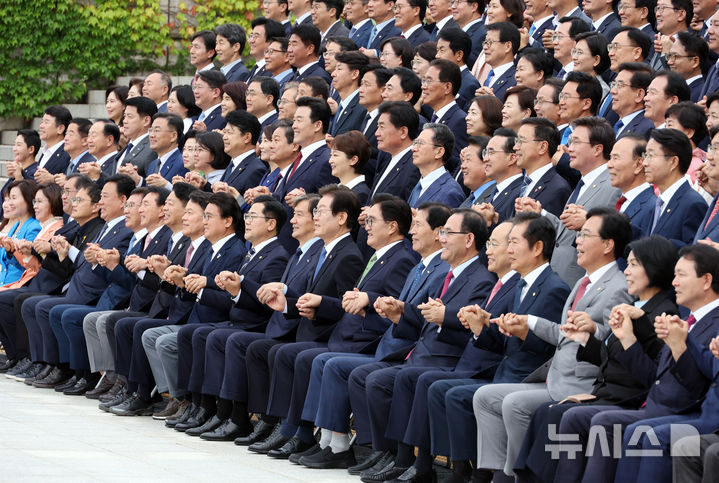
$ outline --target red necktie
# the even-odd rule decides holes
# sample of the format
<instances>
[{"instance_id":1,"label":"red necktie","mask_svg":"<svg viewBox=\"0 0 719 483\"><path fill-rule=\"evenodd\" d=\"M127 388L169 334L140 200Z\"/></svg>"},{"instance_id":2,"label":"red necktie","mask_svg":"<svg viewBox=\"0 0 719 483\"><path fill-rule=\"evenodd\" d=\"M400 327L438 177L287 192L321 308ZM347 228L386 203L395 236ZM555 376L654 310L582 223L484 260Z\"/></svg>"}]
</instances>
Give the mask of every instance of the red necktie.
<instances>
[{"instance_id":1,"label":"red necktie","mask_svg":"<svg viewBox=\"0 0 719 483\"><path fill-rule=\"evenodd\" d=\"M617 201L615 205L615 209L619 212L622 206L627 199L626 197L622 195Z\"/></svg>"},{"instance_id":2,"label":"red necktie","mask_svg":"<svg viewBox=\"0 0 719 483\"><path fill-rule=\"evenodd\" d=\"M491 301L495 295L496 295L503 285L501 280L498 280L492 290L489 297L486 302L485 307L488 306Z\"/></svg>"},{"instance_id":3,"label":"red necktie","mask_svg":"<svg viewBox=\"0 0 719 483\"><path fill-rule=\"evenodd\" d=\"M719 210L719 202L716 202L710 214L704 227L705 230Z\"/></svg>"},{"instance_id":4,"label":"red necktie","mask_svg":"<svg viewBox=\"0 0 719 483\"><path fill-rule=\"evenodd\" d=\"M302 158L302 154L300 152L297 157L293 163L292 167L289 174L286 178L286 182L289 180L294 173L298 166Z\"/></svg>"},{"instance_id":5,"label":"red necktie","mask_svg":"<svg viewBox=\"0 0 719 483\"><path fill-rule=\"evenodd\" d=\"M452 270L450 270L445 278L441 293L440 294L440 298L444 296L449 286L451 281L454 277Z\"/></svg>"},{"instance_id":6,"label":"red necktie","mask_svg":"<svg viewBox=\"0 0 719 483\"><path fill-rule=\"evenodd\" d=\"M696 319L694 315L693 314L689 316L686 321L688 325L688 328L691 328L693 324L697 323L696 322Z\"/></svg>"},{"instance_id":7,"label":"red necktie","mask_svg":"<svg viewBox=\"0 0 719 483\"><path fill-rule=\"evenodd\" d=\"M574 311L579 301L585 294L588 285L589 285L590 281L589 277L585 276L579 286L573 302L571 308L572 311Z\"/></svg>"},{"instance_id":8,"label":"red necktie","mask_svg":"<svg viewBox=\"0 0 719 483\"><path fill-rule=\"evenodd\" d=\"M191 260L192 254L194 250L194 245L190 244L186 253L186 256L184 266L186 268L188 268L190 260Z\"/></svg>"}]
</instances>

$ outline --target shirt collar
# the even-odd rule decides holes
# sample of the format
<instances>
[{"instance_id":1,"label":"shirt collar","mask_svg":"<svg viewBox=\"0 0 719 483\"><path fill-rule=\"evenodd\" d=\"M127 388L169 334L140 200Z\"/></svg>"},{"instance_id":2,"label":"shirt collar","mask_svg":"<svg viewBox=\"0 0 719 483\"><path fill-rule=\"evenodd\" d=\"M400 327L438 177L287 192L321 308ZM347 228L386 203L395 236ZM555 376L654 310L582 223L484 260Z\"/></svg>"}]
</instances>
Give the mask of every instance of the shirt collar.
<instances>
[{"instance_id":1,"label":"shirt collar","mask_svg":"<svg viewBox=\"0 0 719 483\"><path fill-rule=\"evenodd\" d=\"M698 322L702 319L710 312L715 308L719 307L719 299L715 299L707 304L692 312L697 322ZM689 328L690 332L692 327L696 326L696 323Z\"/></svg>"},{"instance_id":2,"label":"shirt collar","mask_svg":"<svg viewBox=\"0 0 719 483\"><path fill-rule=\"evenodd\" d=\"M475 256L457 266L458 267L452 268L453 278L456 280L466 268L470 265L476 260L478 259L478 255L475 255Z\"/></svg>"},{"instance_id":3,"label":"shirt collar","mask_svg":"<svg viewBox=\"0 0 719 483\"><path fill-rule=\"evenodd\" d=\"M326 31L322 32L321 33L321 39L324 40L327 34L336 24L340 23L340 21L338 18L334 23L329 26Z\"/></svg>"},{"instance_id":4,"label":"shirt collar","mask_svg":"<svg viewBox=\"0 0 719 483\"><path fill-rule=\"evenodd\" d=\"M375 253L376 257L378 262L391 248L400 243L404 240L398 240L400 241L393 242L383 247L376 250Z\"/></svg>"},{"instance_id":5,"label":"shirt collar","mask_svg":"<svg viewBox=\"0 0 719 483\"><path fill-rule=\"evenodd\" d=\"M645 110L641 109L628 114L620 119L623 124L622 128L618 132L620 133L624 131L634 118L644 111Z\"/></svg>"},{"instance_id":6,"label":"shirt collar","mask_svg":"<svg viewBox=\"0 0 719 483\"><path fill-rule=\"evenodd\" d=\"M264 57L259 58L261 59L256 60L255 65L256 66L258 71L265 67L265 62Z\"/></svg>"},{"instance_id":7,"label":"shirt collar","mask_svg":"<svg viewBox=\"0 0 719 483\"><path fill-rule=\"evenodd\" d=\"M205 118L209 117L209 116L214 110L220 106L221 106L221 103L219 103L212 106L203 112L205 116Z\"/></svg>"},{"instance_id":8,"label":"shirt collar","mask_svg":"<svg viewBox=\"0 0 719 483\"><path fill-rule=\"evenodd\" d=\"M476 189L474 192L475 199L480 195L493 184L496 184L496 181L492 180L490 180L485 183Z\"/></svg>"},{"instance_id":9,"label":"shirt collar","mask_svg":"<svg viewBox=\"0 0 719 483\"><path fill-rule=\"evenodd\" d=\"M348 233L343 234L326 244L325 245L324 249L325 247L326 256L330 254L336 245L342 240L350 235L349 231Z\"/></svg>"},{"instance_id":10,"label":"shirt collar","mask_svg":"<svg viewBox=\"0 0 719 483\"><path fill-rule=\"evenodd\" d=\"M357 96L359 92L359 88L355 90L344 99L341 100L340 105L341 109L345 109L353 99Z\"/></svg>"},{"instance_id":11,"label":"shirt collar","mask_svg":"<svg viewBox=\"0 0 719 483\"><path fill-rule=\"evenodd\" d=\"M251 259L265 247L272 242L278 239L277 238L276 236L275 236L261 242L256 245L253 245L252 248L254 250L254 254L252 255Z\"/></svg>"},{"instance_id":12,"label":"shirt collar","mask_svg":"<svg viewBox=\"0 0 719 483\"><path fill-rule=\"evenodd\" d=\"M456 105L456 103L453 99L452 101L439 109L434 113L436 114L438 120L443 118L444 115L450 110L452 106Z\"/></svg>"},{"instance_id":13,"label":"shirt collar","mask_svg":"<svg viewBox=\"0 0 719 483\"><path fill-rule=\"evenodd\" d=\"M304 256L304 255L310 247L314 245L314 243L321 239L320 238L315 236L306 242L300 247L301 253L300 257Z\"/></svg>"},{"instance_id":14,"label":"shirt collar","mask_svg":"<svg viewBox=\"0 0 719 483\"><path fill-rule=\"evenodd\" d=\"M233 170L238 167L240 163L246 159L251 155L255 153L255 149L251 149L239 155L232 160Z\"/></svg>"},{"instance_id":15,"label":"shirt collar","mask_svg":"<svg viewBox=\"0 0 719 483\"><path fill-rule=\"evenodd\" d=\"M356 29L354 30L359 30L365 23L370 22L371 22L371 19L367 18L363 20L362 20L352 26Z\"/></svg>"},{"instance_id":16,"label":"shirt collar","mask_svg":"<svg viewBox=\"0 0 719 483\"><path fill-rule=\"evenodd\" d=\"M694 82L694 81L702 78L703 77L700 73L699 75L694 76L686 80L687 85L689 85Z\"/></svg>"},{"instance_id":17,"label":"shirt collar","mask_svg":"<svg viewBox=\"0 0 719 483\"><path fill-rule=\"evenodd\" d=\"M663 211L676 192L681 186L682 184L686 182L686 177L682 177L676 181L664 191L664 192L660 194L660 197L664 203Z\"/></svg>"},{"instance_id":18,"label":"shirt collar","mask_svg":"<svg viewBox=\"0 0 719 483\"><path fill-rule=\"evenodd\" d=\"M144 132L139 136L129 142L133 145L133 149L141 142L147 137L149 136L149 133L148 132Z\"/></svg>"},{"instance_id":19,"label":"shirt collar","mask_svg":"<svg viewBox=\"0 0 719 483\"><path fill-rule=\"evenodd\" d=\"M612 267L617 267L616 261L612 261L596 270L590 275L588 275L590 282L588 286L593 284L600 280L605 273Z\"/></svg>"},{"instance_id":20,"label":"shirt collar","mask_svg":"<svg viewBox=\"0 0 719 483\"><path fill-rule=\"evenodd\" d=\"M493 74L493 76L491 82L492 85L507 71L515 64L513 62L509 62L507 63L506 63L496 67L496 68L492 66Z\"/></svg>"},{"instance_id":21,"label":"shirt collar","mask_svg":"<svg viewBox=\"0 0 719 483\"><path fill-rule=\"evenodd\" d=\"M650 187L649 183L645 182L631 189L626 193L622 193L626 200L622 205L620 211L623 212L636 197L645 190Z\"/></svg>"},{"instance_id":22,"label":"shirt collar","mask_svg":"<svg viewBox=\"0 0 719 483\"><path fill-rule=\"evenodd\" d=\"M427 174L427 176L420 178L419 182L421 186L421 192L423 192L428 188L446 172L447 172L444 166L440 166L440 167Z\"/></svg>"},{"instance_id":23,"label":"shirt collar","mask_svg":"<svg viewBox=\"0 0 719 483\"><path fill-rule=\"evenodd\" d=\"M452 19L452 15L450 15L436 22L436 27L440 32L448 22Z\"/></svg>"},{"instance_id":24,"label":"shirt collar","mask_svg":"<svg viewBox=\"0 0 719 483\"><path fill-rule=\"evenodd\" d=\"M523 174L521 173L514 175L507 178L502 181L497 183L497 194L501 193L501 192Z\"/></svg>"},{"instance_id":25,"label":"shirt collar","mask_svg":"<svg viewBox=\"0 0 719 483\"><path fill-rule=\"evenodd\" d=\"M319 63L317 62L319 61L313 61L301 67L298 67L297 70L298 74L303 74L312 66Z\"/></svg>"},{"instance_id":26,"label":"shirt collar","mask_svg":"<svg viewBox=\"0 0 719 483\"><path fill-rule=\"evenodd\" d=\"M379 32L386 26L391 22L395 21L394 17L391 17L391 18L383 22L375 24L376 30L378 32Z\"/></svg>"},{"instance_id":27,"label":"shirt collar","mask_svg":"<svg viewBox=\"0 0 719 483\"><path fill-rule=\"evenodd\" d=\"M199 70L196 70L196 74L200 74L198 73L200 72L206 71L214 69L214 64L211 62Z\"/></svg>"},{"instance_id":28,"label":"shirt collar","mask_svg":"<svg viewBox=\"0 0 719 483\"><path fill-rule=\"evenodd\" d=\"M296 18L295 26L296 25L298 25L302 23L307 17L311 15L311 11L309 11Z\"/></svg>"},{"instance_id":29,"label":"shirt collar","mask_svg":"<svg viewBox=\"0 0 719 483\"><path fill-rule=\"evenodd\" d=\"M584 184L583 188L591 185L598 176L607 169L606 162L588 173L581 178Z\"/></svg>"},{"instance_id":30,"label":"shirt collar","mask_svg":"<svg viewBox=\"0 0 719 483\"><path fill-rule=\"evenodd\" d=\"M553 165L551 162L550 162L545 165L537 169L532 173L526 175L531 178L532 183L535 183L551 169Z\"/></svg>"},{"instance_id":31,"label":"shirt collar","mask_svg":"<svg viewBox=\"0 0 719 483\"><path fill-rule=\"evenodd\" d=\"M509 270L506 274L498 279L501 281L502 285L506 284L517 272L513 270Z\"/></svg>"},{"instance_id":32,"label":"shirt collar","mask_svg":"<svg viewBox=\"0 0 719 483\"><path fill-rule=\"evenodd\" d=\"M153 239L159 232L164 226L164 224L160 224L160 225L153 230L153 231L148 234L149 238Z\"/></svg>"},{"instance_id":33,"label":"shirt collar","mask_svg":"<svg viewBox=\"0 0 719 483\"><path fill-rule=\"evenodd\" d=\"M306 160L314 151L325 145L326 145L326 140L322 139L311 144L306 147L303 147L300 152L302 156L300 164Z\"/></svg>"},{"instance_id":34,"label":"shirt collar","mask_svg":"<svg viewBox=\"0 0 719 483\"><path fill-rule=\"evenodd\" d=\"M422 263L426 269L435 257L440 255L441 251L441 249L432 253L426 257L422 259Z\"/></svg>"},{"instance_id":35,"label":"shirt collar","mask_svg":"<svg viewBox=\"0 0 719 483\"><path fill-rule=\"evenodd\" d=\"M214 257L219 251L231 238L235 236L235 235L236 234L232 233L221 239L212 245L212 256Z\"/></svg>"},{"instance_id":36,"label":"shirt collar","mask_svg":"<svg viewBox=\"0 0 719 483\"><path fill-rule=\"evenodd\" d=\"M117 154L117 152L111 152L109 153L97 160L97 163L101 166L109 159Z\"/></svg>"},{"instance_id":37,"label":"shirt collar","mask_svg":"<svg viewBox=\"0 0 719 483\"><path fill-rule=\"evenodd\" d=\"M549 15L534 21L532 25L536 28L535 29L539 28L543 23L552 18L553 18L553 15Z\"/></svg>"},{"instance_id":38,"label":"shirt collar","mask_svg":"<svg viewBox=\"0 0 719 483\"><path fill-rule=\"evenodd\" d=\"M50 158L61 146L64 146L64 140L63 140L50 147L46 147L42 152L45 154L43 161Z\"/></svg>"},{"instance_id":39,"label":"shirt collar","mask_svg":"<svg viewBox=\"0 0 719 483\"><path fill-rule=\"evenodd\" d=\"M88 150L85 150L76 157L72 159L71 158L71 163L74 167L80 159L87 153L88 153Z\"/></svg>"},{"instance_id":40,"label":"shirt collar","mask_svg":"<svg viewBox=\"0 0 719 483\"><path fill-rule=\"evenodd\" d=\"M545 262L545 263L534 269L523 278L526 283L526 287L528 288L532 286L543 271L549 266L549 262Z\"/></svg>"},{"instance_id":41,"label":"shirt collar","mask_svg":"<svg viewBox=\"0 0 719 483\"><path fill-rule=\"evenodd\" d=\"M146 228L142 228L135 232L134 235L135 241L137 241L141 239L147 235L147 230Z\"/></svg>"},{"instance_id":42,"label":"shirt collar","mask_svg":"<svg viewBox=\"0 0 719 483\"><path fill-rule=\"evenodd\" d=\"M259 117L258 120L260 123L261 124L266 120L270 118L273 115L277 114L277 111L273 109L267 113Z\"/></svg>"},{"instance_id":43,"label":"shirt collar","mask_svg":"<svg viewBox=\"0 0 719 483\"><path fill-rule=\"evenodd\" d=\"M359 175L344 185L346 186L346 187L351 189L363 182L365 182L365 176L363 175Z\"/></svg>"},{"instance_id":44,"label":"shirt collar","mask_svg":"<svg viewBox=\"0 0 719 483\"><path fill-rule=\"evenodd\" d=\"M603 21L613 13L614 12L609 12L598 19L592 22L593 26L594 26L595 30L598 30Z\"/></svg>"},{"instance_id":45,"label":"shirt collar","mask_svg":"<svg viewBox=\"0 0 719 483\"><path fill-rule=\"evenodd\" d=\"M112 228L122 221L126 220L124 215L121 216L117 217L107 222L106 224L107 230L106 228L105 233L109 232Z\"/></svg>"},{"instance_id":46,"label":"shirt collar","mask_svg":"<svg viewBox=\"0 0 719 483\"><path fill-rule=\"evenodd\" d=\"M290 68L280 73L273 77L278 83L280 82L293 73L293 70Z\"/></svg>"},{"instance_id":47,"label":"shirt collar","mask_svg":"<svg viewBox=\"0 0 719 483\"><path fill-rule=\"evenodd\" d=\"M235 65L241 62L241 58L234 61L229 64L221 66L220 69L221 72L226 75Z\"/></svg>"},{"instance_id":48,"label":"shirt collar","mask_svg":"<svg viewBox=\"0 0 719 483\"><path fill-rule=\"evenodd\" d=\"M466 32L474 25L482 21L481 17L468 22L462 29L465 33Z\"/></svg>"},{"instance_id":49,"label":"shirt collar","mask_svg":"<svg viewBox=\"0 0 719 483\"><path fill-rule=\"evenodd\" d=\"M169 151L163 155L159 158L160 162L160 166L164 165L165 162L177 151L178 151L178 148L173 148L173 149Z\"/></svg>"},{"instance_id":50,"label":"shirt collar","mask_svg":"<svg viewBox=\"0 0 719 483\"><path fill-rule=\"evenodd\" d=\"M422 28L422 24L415 24L405 31L402 32L402 36L406 39L410 37L414 32L420 28Z\"/></svg>"}]
</instances>

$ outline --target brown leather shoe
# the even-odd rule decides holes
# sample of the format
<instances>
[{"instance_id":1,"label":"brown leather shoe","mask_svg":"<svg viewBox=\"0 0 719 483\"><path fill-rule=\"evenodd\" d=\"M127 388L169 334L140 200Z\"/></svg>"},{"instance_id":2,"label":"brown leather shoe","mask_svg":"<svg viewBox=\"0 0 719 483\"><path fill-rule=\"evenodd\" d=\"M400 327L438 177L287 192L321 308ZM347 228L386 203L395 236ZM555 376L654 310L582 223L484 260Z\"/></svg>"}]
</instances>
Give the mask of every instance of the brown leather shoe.
<instances>
[{"instance_id":1,"label":"brown leather shoe","mask_svg":"<svg viewBox=\"0 0 719 483\"><path fill-rule=\"evenodd\" d=\"M125 383L118 377L118 378L109 391L106 392L99 396L99 402L107 402L111 400L125 387Z\"/></svg>"},{"instance_id":2,"label":"brown leather shoe","mask_svg":"<svg viewBox=\"0 0 719 483\"><path fill-rule=\"evenodd\" d=\"M85 397L89 399L98 399L101 395L106 393L111 390L114 385L114 382L109 381L106 375L95 388L85 393Z\"/></svg>"},{"instance_id":3,"label":"brown leather shoe","mask_svg":"<svg viewBox=\"0 0 719 483\"><path fill-rule=\"evenodd\" d=\"M165 408L161 411L157 412L152 415L154 420L163 420L174 417L178 412L181 416L180 407L183 412L187 405L187 401L180 401L172 397L169 402Z\"/></svg>"}]
</instances>

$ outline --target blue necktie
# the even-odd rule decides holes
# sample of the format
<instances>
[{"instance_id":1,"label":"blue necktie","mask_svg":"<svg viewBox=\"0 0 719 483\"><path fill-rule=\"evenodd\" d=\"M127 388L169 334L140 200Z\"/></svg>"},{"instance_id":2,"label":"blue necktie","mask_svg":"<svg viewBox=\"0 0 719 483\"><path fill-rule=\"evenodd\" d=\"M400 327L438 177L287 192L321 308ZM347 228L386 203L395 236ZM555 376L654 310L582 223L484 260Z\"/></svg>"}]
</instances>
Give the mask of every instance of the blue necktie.
<instances>
[{"instance_id":1,"label":"blue necktie","mask_svg":"<svg viewBox=\"0 0 719 483\"><path fill-rule=\"evenodd\" d=\"M244 259L243 263L240 269L241 273L247 265L251 260L254 254L255 254L255 250L254 248L250 248Z\"/></svg>"},{"instance_id":2,"label":"blue necktie","mask_svg":"<svg viewBox=\"0 0 719 483\"><path fill-rule=\"evenodd\" d=\"M531 37L536 30L536 28L534 24L532 24L529 30L528 35Z\"/></svg>"},{"instance_id":3,"label":"blue necktie","mask_svg":"<svg viewBox=\"0 0 719 483\"><path fill-rule=\"evenodd\" d=\"M438 121L438 117L436 113L434 114L433 114L430 120L430 123L436 123Z\"/></svg>"},{"instance_id":4,"label":"blue necktie","mask_svg":"<svg viewBox=\"0 0 719 483\"><path fill-rule=\"evenodd\" d=\"M620 131L624 126L624 125L623 121L619 120L614 126L614 131L616 136L618 136Z\"/></svg>"},{"instance_id":5,"label":"blue necktie","mask_svg":"<svg viewBox=\"0 0 719 483\"><path fill-rule=\"evenodd\" d=\"M198 120L199 121L205 121L203 120L207 117L206 116L205 112L202 112L199 117Z\"/></svg>"},{"instance_id":6,"label":"blue necktie","mask_svg":"<svg viewBox=\"0 0 719 483\"><path fill-rule=\"evenodd\" d=\"M567 126L564 131L562 135L561 144L565 146L567 145L570 135L571 137L572 130L570 126Z\"/></svg>"},{"instance_id":7,"label":"blue necktie","mask_svg":"<svg viewBox=\"0 0 719 483\"><path fill-rule=\"evenodd\" d=\"M528 284L524 279L520 279L515 288L515 295L513 305L513 312L518 312L521 301L521 295L523 288Z\"/></svg>"},{"instance_id":8,"label":"blue necktie","mask_svg":"<svg viewBox=\"0 0 719 483\"><path fill-rule=\"evenodd\" d=\"M412 294L415 287L418 283L421 277L421 275L425 268L424 263L420 262L416 269L413 281L409 288L405 294L405 299L402 300L404 300L410 296L410 294Z\"/></svg>"},{"instance_id":9,"label":"blue necktie","mask_svg":"<svg viewBox=\"0 0 719 483\"><path fill-rule=\"evenodd\" d=\"M353 26L350 30L349 34L350 38L356 33L357 29L354 27Z\"/></svg>"},{"instance_id":10,"label":"blue necktie","mask_svg":"<svg viewBox=\"0 0 719 483\"><path fill-rule=\"evenodd\" d=\"M422 183L418 182L417 183L412 191L410 196L408 200L408 204L413 208L416 208L415 204L416 204L420 196L421 191L422 189L421 184Z\"/></svg>"},{"instance_id":11,"label":"blue necktie","mask_svg":"<svg viewBox=\"0 0 719 483\"><path fill-rule=\"evenodd\" d=\"M557 77L563 79L566 74L566 72L564 68L563 68L558 72Z\"/></svg>"},{"instance_id":12,"label":"blue necktie","mask_svg":"<svg viewBox=\"0 0 719 483\"><path fill-rule=\"evenodd\" d=\"M317 276L325 260L327 253L326 249L323 247L322 251L321 251L315 271L313 277L313 283Z\"/></svg>"},{"instance_id":13,"label":"blue necktie","mask_svg":"<svg viewBox=\"0 0 719 483\"><path fill-rule=\"evenodd\" d=\"M532 181L530 177L525 175L523 179L522 185L520 191L520 197L521 197L525 196L527 188L531 183L531 181Z\"/></svg>"},{"instance_id":14,"label":"blue necktie","mask_svg":"<svg viewBox=\"0 0 719 483\"><path fill-rule=\"evenodd\" d=\"M133 234L130 241L129 242L128 247L126 253L129 254L130 254L132 249L137 242L136 234Z\"/></svg>"},{"instance_id":15,"label":"blue necktie","mask_svg":"<svg viewBox=\"0 0 719 483\"><path fill-rule=\"evenodd\" d=\"M486 79L483 85L486 87L488 87L494 76L494 71L492 70L490 70Z\"/></svg>"},{"instance_id":16,"label":"blue necktie","mask_svg":"<svg viewBox=\"0 0 719 483\"><path fill-rule=\"evenodd\" d=\"M610 92L606 98L600 110L600 117L606 117L606 116L608 112L611 107L613 98L611 92Z\"/></svg>"},{"instance_id":17,"label":"blue necktie","mask_svg":"<svg viewBox=\"0 0 719 483\"><path fill-rule=\"evenodd\" d=\"M370 44L371 45L375 38L378 32L377 29L376 25L374 25L371 31L367 47L369 48Z\"/></svg>"},{"instance_id":18,"label":"blue necktie","mask_svg":"<svg viewBox=\"0 0 719 483\"><path fill-rule=\"evenodd\" d=\"M662 214L662 210L663 208L664 202L661 197L657 197L655 206L654 215L652 226L651 231L650 229L650 234L653 234L655 229Z\"/></svg>"},{"instance_id":19,"label":"blue necktie","mask_svg":"<svg viewBox=\"0 0 719 483\"><path fill-rule=\"evenodd\" d=\"M576 203L581 189L584 185L583 179L582 181L581 178L571 195L567 202L567 205Z\"/></svg>"}]
</instances>

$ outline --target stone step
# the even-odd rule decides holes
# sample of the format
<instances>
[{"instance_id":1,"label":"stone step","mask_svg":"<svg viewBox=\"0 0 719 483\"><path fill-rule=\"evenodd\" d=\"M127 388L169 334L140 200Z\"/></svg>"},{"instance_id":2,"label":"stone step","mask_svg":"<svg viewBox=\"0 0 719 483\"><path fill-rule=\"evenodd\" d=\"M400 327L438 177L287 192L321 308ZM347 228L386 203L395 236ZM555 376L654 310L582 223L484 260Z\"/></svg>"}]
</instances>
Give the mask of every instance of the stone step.
<instances>
[{"instance_id":1,"label":"stone step","mask_svg":"<svg viewBox=\"0 0 719 483\"><path fill-rule=\"evenodd\" d=\"M12 146L8 145L0 145L0 161L12 161L14 158L12 151ZM5 171L4 163L1 163L0 166L2 169L3 176Z\"/></svg>"},{"instance_id":2,"label":"stone step","mask_svg":"<svg viewBox=\"0 0 719 483\"><path fill-rule=\"evenodd\" d=\"M88 90L87 100L89 104L99 104L103 106L105 105L105 90Z\"/></svg>"},{"instance_id":3,"label":"stone step","mask_svg":"<svg viewBox=\"0 0 719 483\"><path fill-rule=\"evenodd\" d=\"M17 130L6 130L0 132L0 145L8 145L12 146L17 136Z\"/></svg>"}]
</instances>

